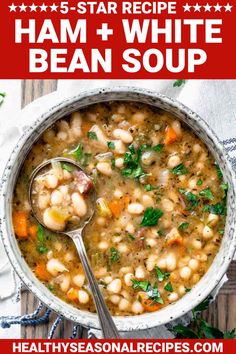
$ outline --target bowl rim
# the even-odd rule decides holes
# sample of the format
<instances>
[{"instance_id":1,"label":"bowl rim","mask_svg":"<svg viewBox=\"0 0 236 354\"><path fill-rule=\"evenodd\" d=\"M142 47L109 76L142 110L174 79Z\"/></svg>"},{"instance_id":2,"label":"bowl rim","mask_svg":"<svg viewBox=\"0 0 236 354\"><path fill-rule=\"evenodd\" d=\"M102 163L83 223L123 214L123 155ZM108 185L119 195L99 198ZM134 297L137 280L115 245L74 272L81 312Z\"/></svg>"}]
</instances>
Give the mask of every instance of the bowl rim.
<instances>
[{"instance_id":1,"label":"bowl rim","mask_svg":"<svg viewBox=\"0 0 236 354\"><path fill-rule=\"evenodd\" d=\"M231 187L235 195L236 185L236 179L227 153L215 133L201 117L183 104L175 99L151 90L129 86L116 86L114 87L95 89L83 92L65 99L42 114L34 121L34 127L31 126L24 131L12 152L4 170L2 177L2 183L0 211L1 223L1 233L3 242L6 252L15 271L26 286L48 307L72 321L77 322L86 327L91 327L96 329L100 329L97 315L86 311L79 310L63 301L49 292L43 284L34 276L34 280L30 279L26 269L16 256L16 252L20 251L14 249L10 240L9 225L11 222L5 213L8 202L6 198L7 192L10 187L8 180L13 163L15 163L21 147L35 130L48 118L63 108L69 107L75 103L86 98L90 98L100 96L96 102L105 102L113 100L122 101L132 101L132 98L123 99L117 98L111 99L105 96L110 94L117 95L126 93L135 96L134 101L141 100L147 98L152 99L155 107L155 101L159 101L167 105L170 109L177 110L188 117L199 126L211 140L218 150L222 153L221 157L224 161L225 167L231 178ZM142 330L166 324L184 315L206 298L218 284L224 275L233 257L236 247L236 233L234 228L231 244L223 261L223 265L218 270L217 274L213 274L212 281L206 284L204 291L198 292L198 285L204 281L204 276L196 285L193 289L182 298L175 303L168 306L156 312L132 316L114 316L114 321L120 331ZM227 205L228 208L232 208L236 213L236 207ZM89 104L84 104L85 108Z\"/></svg>"}]
</instances>

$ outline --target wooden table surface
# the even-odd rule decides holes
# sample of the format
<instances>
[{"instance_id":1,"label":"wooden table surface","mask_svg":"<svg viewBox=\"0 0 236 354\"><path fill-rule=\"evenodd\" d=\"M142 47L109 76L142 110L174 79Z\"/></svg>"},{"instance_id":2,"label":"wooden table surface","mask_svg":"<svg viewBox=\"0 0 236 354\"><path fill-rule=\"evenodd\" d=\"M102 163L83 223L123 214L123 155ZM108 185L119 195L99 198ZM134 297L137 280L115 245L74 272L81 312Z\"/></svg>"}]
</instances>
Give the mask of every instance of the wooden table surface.
<instances>
[{"instance_id":1,"label":"wooden table surface","mask_svg":"<svg viewBox=\"0 0 236 354\"><path fill-rule=\"evenodd\" d=\"M228 330L236 327L236 261L233 261L230 266L227 273L229 280L221 289L215 301L210 305L208 310L204 314L205 319L212 325L217 327L222 330ZM41 96L49 93L57 89L57 80L24 80L22 83L22 107L28 104L32 101ZM47 338L49 329L57 316L55 314L50 317L50 323L34 327L31 326L27 327L22 327L21 334L22 332L22 338ZM29 313L35 309L38 301L30 292L22 292L21 304L22 314ZM67 338L71 335L72 323L67 320L63 320L55 334L55 338ZM87 336L85 332L83 336Z\"/></svg>"}]
</instances>

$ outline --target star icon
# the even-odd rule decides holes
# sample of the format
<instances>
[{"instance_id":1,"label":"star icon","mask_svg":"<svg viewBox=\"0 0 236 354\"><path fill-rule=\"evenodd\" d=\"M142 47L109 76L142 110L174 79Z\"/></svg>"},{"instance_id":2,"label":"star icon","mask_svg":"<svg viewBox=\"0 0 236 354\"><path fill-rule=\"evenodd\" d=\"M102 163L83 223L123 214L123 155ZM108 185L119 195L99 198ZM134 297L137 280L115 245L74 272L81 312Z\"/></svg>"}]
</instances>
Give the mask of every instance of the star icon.
<instances>
[{"instance_id":1,"label":"star icon","mask_svg":"<svg viewBox=\"0 0 236 354\"><path fill-rule=\"evenodd\" d=\"M214 7L215 8L215 12L221 12L222 5L221 7L218 2Z\"/></svg>"},{"instance_id":2,"label":"star icon","mask_svg":"<svg viewBox=\"0 0 236 354\"><path fill-rule=\"evenodd\" d=\"M190 6L187 2L184 6L183 4L184 12L190 12L190 10L192 6Z\"/></svg>"},{"instance_id":3,"label":"star icon","mask_svg":"<svg viewBox=\"0 0 236 354\"><path fill-rule=\"evenodd\" d=\"M205 12L209 11L210 12L212 7L212 5L211 7L208 3L204 6L203 7L205 8Z\"/></svg>"},{"instance_id":4,"label":"star icon","mask_svg":"<svg viewBox=\"0 0 236 354\"><path fill-rule=\"evenodd\" d=\"M23 4L25 3L23 3L18 7L20 8L20 12L26 12L26 8L29 7Z\"/></svg>"},{"instance_id":5,"label":"star icon","mask_svg":"<svg viewBox=\"0 0 236 354\"><path fill-rule=\"evenodd\" d=\"M36 12L36 10L38 6L37 6L33 3L30 7L29 5L30 11L31 12Z\"/></svg>"},{"instance_id":6,"label":"star icon","mask_svg":"<svg viewBox=\"0 0 236 354\"><path fill-rule=\"evenodd\" d=\"M192 6L194 7L194 12L200 12L200 10L202 6L200 6L197 2L196 5Z\"/></svg>"},{"instance_id":7,"label":"star icon","mask_svg":"<svg viewBox=\"0 0 236 354\"><path fill-rule=\"evenodd\" d=\"M224 6L225 10L226 13L227 11L231 12L231 8L234 7L228 3L226 3L228 4Z\"/></svg>"},{"instance_id":8,"label":"star icon","mask_svg":"<svg viewBox=\"0 0 236 354\"><path fill-rule=\"evenodd\" d=\"M53 5L48 6L51 8L51 12L55 12L53 11L57 12L58 5L57 7L55 4L54 2Z\"/></svg>"},{"instance_id":9,"label":"star icon","mask_svg":"<svg viewBox=\"0 0 236 354\"><path fill-rule=\"evenodd\" d=\"M13 2L12 5L10 5L8 6L10 10L10 12L16 12L17 5L16 7Z\"/></svg>"},{"instance_id":10,"label":"star icon","mask_svg":"<svg viewBox=\"0 0 236 354\"><path fill-rule=\"evenodd\" d=\"M47 12L47 9L48 5L47 7L44 3L40 6L39 6L41 10L40 12Z\"/></svg>"}]
</instances>

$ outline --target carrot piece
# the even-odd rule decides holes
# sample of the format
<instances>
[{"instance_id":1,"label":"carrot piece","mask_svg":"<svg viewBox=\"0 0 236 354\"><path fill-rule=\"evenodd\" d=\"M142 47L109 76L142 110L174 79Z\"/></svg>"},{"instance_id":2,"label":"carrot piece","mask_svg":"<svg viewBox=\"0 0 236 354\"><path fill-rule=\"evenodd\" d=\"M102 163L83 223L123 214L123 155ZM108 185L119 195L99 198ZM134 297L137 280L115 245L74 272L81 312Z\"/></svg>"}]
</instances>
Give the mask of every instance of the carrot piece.
<instances>
[{"instance_id":1,"label":"carrot piece","mask_svg":"<svg viewBox=\"0 0 236 354\"><path fill-rule=\"evenodd\" d=\"M36 240L37 236L37 226L35 225L33 225L29 227L28 232L30 236L33 240Z\"/></svg>"},{"instance_id":2,"label":"carrot piece","mask_svg":"<svg viewBox=\"0 0 236 354\"><path fill-rule=\"evenodd\" d=\"M129 204L130 200L130 197L126 195L127 196L122 197L123 202L124 204L124 208L127 208Z\"/></svg>"},{"instance_id":3,"label":"carrot piece","mask_svg":"<svg viewBox=\"0 0 236 354\"><path fill-rule=\"evenodd\" d=\"M178 230L175 228L173 228L166 236L166 243L169 247L170 246L174 244L183 245L183 238L180 234Z\"/></svg>"},{"instance_id":4,"label":"carrot piece","mask_svg":"<svg viewBox=\"0 0 236 354\"><path fill-rule=\"evenodd\" d=\"M160 307L160 305L158 303L151 299L149 299L145 293L140 293L139 295L140 301L144 308L149 312L153 312L157 311Z\"/></svg>"},{"instance_id":5,"label":"carrot piece","mask_svg":"<svg viewBox=\"0 0 236 354\"><path fill-rule=\"evenodd\" d=\"M86 135L91 128L93 124L91 122L84 120L83 120L81 125L81 129L84 135Z\"/></svg>"},{"instance_id":6,"label":"carrot piece","mask_svg":"<svg viewBox=\"0 0 236 354\"><path fill-rule=\"evenodd\" d=\"M45 281L49 281L51 277L49 272L48 272L46 268L46 264L42 261L38 263L35 268L35 273L38 277L41 280Z\"/></svg>"},{"instance_id":7,"label":"carrot piece","mask_svg":"<svg viewBox=\"0 0 236 354\"><path fill-rule=\"evenodd\" d=\"M28 213L24 211L18 211L13 213L13 225L16 236L20 238L26 238L28 237L27 226Z\"/></svg>"},{"instance_id":8,"label":"carrot piece","mask_svg":"<svg viewBox=\"0 0 236 354\"><path fill-rule=\"evenodd\" d=\"M124 207L124 203L122 199L120 200L113 200L109 202L108 203L109 208L111 211L114 217L117 218L119 217Z\"/></svg>"},{"instance_id":9,"label":"carrot piece","mask_svg":"<svg viewBox=\"0 0 236 354\"><path fill-rule=\"evenodd\" d=\"M165 131L165 135L164 144L167 145L174 143L177 139L177 135L175 131L172 127L168 126Z\"/></svg>"},{"instance_id":10,"label":"carrot piece","mask_svg":"<svg viewBox=\"0 0 236 354\"><path fill-rule=\"evenodd\" d=\"M67 293L67 296L69 300L74 301L78 300L78 289L72 288L71 287Z\"/></svg>"}]
</instances>

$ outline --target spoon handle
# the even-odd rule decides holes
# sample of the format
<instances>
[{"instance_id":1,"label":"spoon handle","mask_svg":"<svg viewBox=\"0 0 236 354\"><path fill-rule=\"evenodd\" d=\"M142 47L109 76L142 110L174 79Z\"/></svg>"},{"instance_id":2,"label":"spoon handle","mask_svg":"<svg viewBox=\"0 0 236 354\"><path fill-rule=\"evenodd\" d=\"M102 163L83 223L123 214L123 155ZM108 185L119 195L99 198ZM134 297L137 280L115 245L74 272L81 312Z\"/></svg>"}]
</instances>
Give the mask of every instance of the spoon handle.
<instances>
[{"instance_id":1,"label":"spoon handle","mask_svg":"<svg viewBox=\"0 0 236 354\"><path fill-rule=\"evenodd\" d=\"M95 277L91 268L87 255L81 234L77 230L77 234L73 233L73 240L77 249L78 253L86 275L91 291L96 308L101 328L104 338L121 338L111 316L103 297L100 290Z\"/></svg>"}]
</instances>

